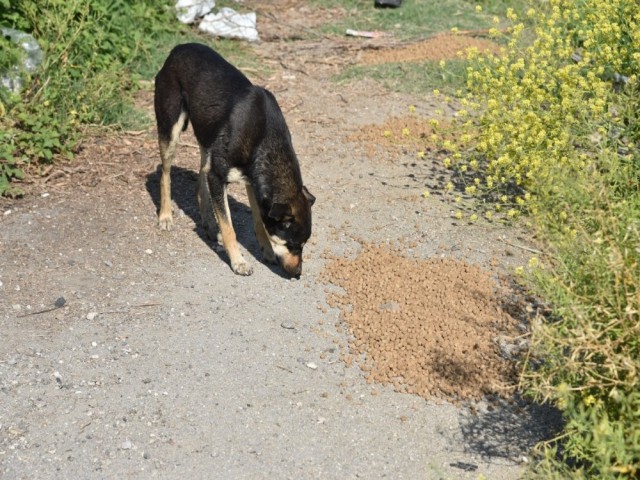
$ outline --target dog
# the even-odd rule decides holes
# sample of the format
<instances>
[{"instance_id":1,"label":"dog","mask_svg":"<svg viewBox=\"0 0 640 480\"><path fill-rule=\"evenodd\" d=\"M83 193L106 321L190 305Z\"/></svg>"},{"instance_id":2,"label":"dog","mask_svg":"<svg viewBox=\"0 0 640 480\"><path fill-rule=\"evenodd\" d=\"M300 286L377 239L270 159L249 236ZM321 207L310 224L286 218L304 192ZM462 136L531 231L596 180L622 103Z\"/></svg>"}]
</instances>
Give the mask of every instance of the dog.
<instances>
[{"instance_id":1,"label":"dog","mask_svg":"<svg viewBox=\"0 0 640 480\"><path fill-rule=\"evenodd\" d=\"M311 207L316 199L303 184L300 168L284 116L274 96L266 89L252 84L245 75L210 48L202 44L190 43L176 46L170 53L155 79L154 103L162 168L158 219L160 230L172 230L170 170L180 135L190 122L200 149L201 163L196 191L203 225L210 238L219 238L228 256L232 270L238 275L251 275L253 270L240 251L231 219L227 196L227 184L240 181L245 184L252 213L256 236L265 260L280 265L288 275L299 277L302 269L302 251L311 234L312 224Z\"/></svg>"}]
</instances>

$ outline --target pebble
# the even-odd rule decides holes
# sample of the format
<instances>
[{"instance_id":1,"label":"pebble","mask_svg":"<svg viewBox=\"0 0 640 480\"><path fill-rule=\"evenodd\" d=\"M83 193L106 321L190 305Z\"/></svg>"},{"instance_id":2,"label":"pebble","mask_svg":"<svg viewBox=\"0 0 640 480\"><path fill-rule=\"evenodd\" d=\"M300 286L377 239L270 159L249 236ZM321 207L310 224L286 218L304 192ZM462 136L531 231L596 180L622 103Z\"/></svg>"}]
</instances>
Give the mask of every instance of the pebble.
<instances>
[{"instance_id":1,"label":"pebble","mask_svg":"<svg viewBox=\"0 0 640 480\"><path fill-rule=\"evenodd\" d=\"M66 303L66 301L64 297L60 297L55 300L54 305L56 308L60 308L63 307Z\"/></svg>"},{"instance_id":2,"label":"pebble","mask_svg":"<svg viewBox=\"0 0 640 480\"><path fill-rule=\"evenodd\" d=\"M295 329L294 325L291 322L285 321L281 323L281 327L287 329Z\"/></svg>"},{"instance_id":3,"label":"pebble","mask_svg":"<svg viewBox=\"0 0 640 480\"><path fill-rule=\"evenodd\" d=\"M96 312L89 312L86 317L87 320L93 320L97 317L98 313Z\"/></svg>"},{"instance_id":4,"label":"pebble","mask_svg":"<svg viewBox=\"0 0 640 480\"><path fill-rule=\"evenodd\" d=\"M11 214L12 212L13 211L9 209L9 210L4 211L3 215L6 215L4 216Z\"/></svg>"},{"instance_id":5,"label":"pebble","mask_svg":"<svg viewBox=\"0 0 640 480\"><path fill-rule=\"evenodd\" d=\"M127 450L132 448L133 446L132 442L131 442L128 440L126 440L126 441L122 443L121 447L123 450Z\"/></svg>"},{"instance_id":6,"label":"pebble","mask_svg":"<svg viewBox=\"0 0 640 480\"><path fill-rule=\"evenodd\" d=\"M152 254L153 252L153 250L151 249L146 249L145 252L147 254Z\"/></svg>"},{"instance_id":7,"label":"pebble","mask_svg":"<svg viewBox=\"0 0 640 480\"><path fill-rule=\"evenodd\" d=\"M306 364L307 367L314 370L318 368L316 364L312 362L310 362Z\"/></svg>"}]
</instances>

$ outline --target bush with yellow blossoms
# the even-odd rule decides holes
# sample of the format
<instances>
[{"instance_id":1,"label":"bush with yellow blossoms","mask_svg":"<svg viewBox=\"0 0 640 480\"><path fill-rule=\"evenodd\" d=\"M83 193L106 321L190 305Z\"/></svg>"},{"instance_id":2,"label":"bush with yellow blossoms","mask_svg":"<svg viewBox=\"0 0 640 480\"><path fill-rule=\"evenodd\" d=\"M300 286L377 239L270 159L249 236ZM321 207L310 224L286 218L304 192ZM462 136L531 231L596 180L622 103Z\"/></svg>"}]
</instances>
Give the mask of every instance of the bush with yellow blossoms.
<instances>
[{"instance_id":1,"label":"bush with yellow blossoms","mask_svg":"<svg viewBox=\"0 0 640 480\"><path fill-rule=\"evenodd\" d=\"M526 212L545 243L545 256L526 269L532 286L553 306L552 320L542 318L535 322L530 357L524 366L523 385L536 399L550 401L562 410L566 423L557 441L539 445L541 456L528 473L549 478L640 478L640 184L640 92L637 75L640 70L640 0L551 0L535 4L520 20L513 11L506 12L512 26L505 33L493 28L490 34L503 39L505 46L500 55L481 56L477 51L468 51L467 90L459 98L461 106L453 127L459 134L459 141L446 144L448 164L464 178L468 195L484 195L495 202L494 215L516 216ZM491 219L490 209L482 215Z\"/></svg>"}]
</instances>

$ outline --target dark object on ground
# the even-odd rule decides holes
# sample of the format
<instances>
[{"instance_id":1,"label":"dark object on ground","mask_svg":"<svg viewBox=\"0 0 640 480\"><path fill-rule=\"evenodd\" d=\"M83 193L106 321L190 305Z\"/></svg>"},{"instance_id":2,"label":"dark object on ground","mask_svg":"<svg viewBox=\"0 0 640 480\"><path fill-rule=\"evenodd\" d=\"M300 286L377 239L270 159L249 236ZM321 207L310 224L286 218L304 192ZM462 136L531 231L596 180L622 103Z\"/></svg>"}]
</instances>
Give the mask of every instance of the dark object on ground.
<instances>
[{"instance_id":1,"label":"dark object on ground","mask_svg":"<svg viewBox=\"0 0 640 480\"><path fill-rule=\"evenodd\" d=\"M459 461L450 464L451 467L458 468L468 472L474 471L478 469L477 465Z\"/></svg>"},{"instance_id":2,"label":"dark object on ground","mask_svg":"<svg viewBox=\"0 0 640 480\"><path fill-rule=\"evenodd\" d=\"M402 0L375 0L373 5L377 8L397 8L401 6L402 2Z\"/></svg>"}]
</instances>

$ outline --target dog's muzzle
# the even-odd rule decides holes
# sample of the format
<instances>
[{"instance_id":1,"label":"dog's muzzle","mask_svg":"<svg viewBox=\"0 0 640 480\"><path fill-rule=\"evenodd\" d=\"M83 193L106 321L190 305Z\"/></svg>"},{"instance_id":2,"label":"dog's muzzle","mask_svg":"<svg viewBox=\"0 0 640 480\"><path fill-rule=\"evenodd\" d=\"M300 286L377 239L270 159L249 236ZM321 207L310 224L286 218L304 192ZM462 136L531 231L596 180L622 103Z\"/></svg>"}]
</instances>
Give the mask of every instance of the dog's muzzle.
<instances>
[{"instance_id":1,"label":"dog's muzzle","mask_svg":"<svg viewBox=\"0 0 640 480\"><path fill-rule=\"evenodd\" d=\"M282 267L288 274L296 277L300 276L302 269L302 256L288 253L278 258Z\"/></svg>"}]
</instances>

